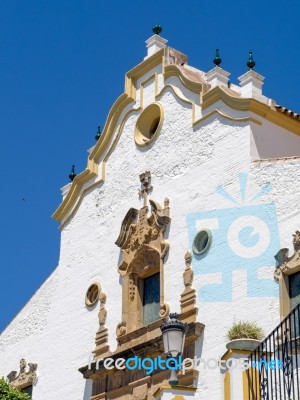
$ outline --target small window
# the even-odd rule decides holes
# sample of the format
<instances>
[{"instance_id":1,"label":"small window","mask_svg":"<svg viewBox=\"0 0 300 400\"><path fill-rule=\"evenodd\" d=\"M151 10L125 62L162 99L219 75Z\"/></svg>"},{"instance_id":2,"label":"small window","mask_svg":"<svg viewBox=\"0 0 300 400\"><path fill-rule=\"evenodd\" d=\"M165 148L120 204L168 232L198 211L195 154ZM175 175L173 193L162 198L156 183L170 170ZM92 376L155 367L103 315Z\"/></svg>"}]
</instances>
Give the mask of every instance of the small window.
<instances>
[{"instance_id":1,"label":"small window","mask_svg":"<svg viewBox=\"0 0 300 400\"><path fill-rule=\"evenodd\" d=\"M159 319L160 305L160 281L159 272L153 275L144 279L143 296L143 313L144 325L147 325Z\"/></svg>"},{"instance_id":2,"label":"small window","mask_svg":"<svg viewBox=\"0 0 300 400\"><path fill-rule=\"evenodd\" d=\"M95 305L99 298L101 287L99 283L93 283L88 289L86 293L86 295L85 302L87 306L91 306Z\"/></svg>"},{"instance_id":3,"label":"small window","mask_svg":"<svg viewBox=\"0 0 300 400\"><path fill-rule=\"evenodd\" d=\"M288 276L289 293L290 303L290 310L293 310L300 302L300 271L296 273ZM300 325L299 324L299 317L298 313L293 313L295 314L291 314L291 327L290 325L291 333L291 337L294 338L298 338L300 333L299 330Z\"/></svg>"},{"instance_id":4,"label":"small window","mask_svg":"<svg viewBox=\"0 0 300 400\"><path fill-rule=\"evenodd\" d=\"M295 308L300 302L300 271L296 273L288 276L289 282L289 292L290 304L291 310Z\"/></svg>"},{"instance_id":5,"label":"small window","mask_svg":"<svg viewBox=\"0 0 300 400\"><path fill-rule=\"evenodd\" d=\"M136 144L140 146L145 146L153 142L157 137L159 133L163 123L163 109L161 105L157 102L155 102L146 107L142 112L139 117L136 124L134 136Z\"/></svg>"},{"instance_id":6,"label":"small window","mask_svg":"<svg viewBox=\"0 0 300 400\"><path fill-rule=\"evenodd\" d=\"M193 244L193 250L194 254L198 255L202 255L209 251L212 239L212 235L210 230L206 229L204 229L197 233L197 234L194 239Z\"/></svg>"}]
</instances>

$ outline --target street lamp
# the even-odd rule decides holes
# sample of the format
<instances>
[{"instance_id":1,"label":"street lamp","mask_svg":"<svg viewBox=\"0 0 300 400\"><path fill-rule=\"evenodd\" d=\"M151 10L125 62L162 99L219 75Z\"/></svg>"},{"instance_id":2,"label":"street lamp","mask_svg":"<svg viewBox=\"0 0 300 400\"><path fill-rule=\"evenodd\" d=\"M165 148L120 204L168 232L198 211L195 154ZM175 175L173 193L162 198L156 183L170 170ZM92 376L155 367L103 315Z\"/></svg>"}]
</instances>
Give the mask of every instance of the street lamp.
<instances>
[{"instance_id":1,"label":"street lamp","mask_svg":"<svg viewBox=\"0 0 300 400\"><path fill-rule=\"evenodd\" d=\"M178 385L178 380L177 375L175 367L176 363L175 362L178 358L183 352L184 345L187 328L187 325L178 320L179 315L176 313L170 313L168 320L162 324L160 328L162 332L164 349L167 358L171 359L169 363L171 370L171 374L169 380L170 385Z\"/></svg>"}]
</instances>

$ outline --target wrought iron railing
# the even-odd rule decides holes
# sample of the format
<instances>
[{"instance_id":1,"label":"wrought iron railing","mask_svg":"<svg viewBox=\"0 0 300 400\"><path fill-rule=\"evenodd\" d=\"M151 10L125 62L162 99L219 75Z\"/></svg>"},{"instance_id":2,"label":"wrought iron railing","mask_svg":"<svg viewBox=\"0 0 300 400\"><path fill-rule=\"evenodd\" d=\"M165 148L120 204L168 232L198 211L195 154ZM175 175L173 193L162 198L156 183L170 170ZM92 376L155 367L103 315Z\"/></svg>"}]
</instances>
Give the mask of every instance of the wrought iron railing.
<instances>
[{"instance_id":1,"label":"wrought iron railing","mask_svg":"<svg viewBox=\"0 0 300 400\"><path fill-rule=\"evenodd\" d=\"M291 312L268 336L249 357L249 362L250 368L246 371L248 379L248 400L300 400L300 303Z\"/></svg>"}]
</instances>

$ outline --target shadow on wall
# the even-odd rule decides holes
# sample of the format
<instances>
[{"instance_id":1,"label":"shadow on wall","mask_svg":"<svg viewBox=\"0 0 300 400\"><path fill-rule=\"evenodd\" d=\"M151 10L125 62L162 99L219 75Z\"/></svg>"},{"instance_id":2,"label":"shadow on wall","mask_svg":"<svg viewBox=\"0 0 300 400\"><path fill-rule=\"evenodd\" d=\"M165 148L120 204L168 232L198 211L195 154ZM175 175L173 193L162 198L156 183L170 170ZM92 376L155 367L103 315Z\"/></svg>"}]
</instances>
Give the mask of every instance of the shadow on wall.
<instances>
[{"instance_id":1,"label":"shadow on wall","mask_svg":"<svg viewBox=\"0 0 300 400\"><path fill-rule=\"evenodd\" d=\"M92 395L92 380L88 379L86 381L84 393L83 400L90 400L90 399Z\"/></svg>"}]
</instances>

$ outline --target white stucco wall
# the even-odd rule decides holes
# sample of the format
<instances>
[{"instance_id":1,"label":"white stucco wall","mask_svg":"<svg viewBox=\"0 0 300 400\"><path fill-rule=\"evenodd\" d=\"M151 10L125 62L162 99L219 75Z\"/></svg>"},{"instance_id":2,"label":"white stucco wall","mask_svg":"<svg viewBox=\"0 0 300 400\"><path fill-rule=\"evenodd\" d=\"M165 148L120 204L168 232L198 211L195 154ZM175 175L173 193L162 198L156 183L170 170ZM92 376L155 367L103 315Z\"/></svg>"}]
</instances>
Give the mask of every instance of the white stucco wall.
<instances>
[{"instance_id":1,"label":"white stucco wall","mask_svg":"<svg viewBox=\"0 0 300 400\"><path fill-rule=\"evenodd\" d=\"M265 223L270 231L278 228L277 249L284 246L291 247L291 234L297 229L300 193L293 183L300 170L297 160L278 163L251 163L252 130L247 121L238 123L215 115L192 127L192 106L176 97L172 88L167 88L158 99L163 106L165 118L161 132L156 141L147 148L137 148L132 135L139 112L132 113L126 122L120 139L106 166L106 182L90 190L84 197L78 210L62 232L59 266L0 337L0 376L17 369L20 357L38 364L39 382L34 388L33 400L46 400L61 399L89 399L90 391L77 368L88 364L89 355L94 348L95 335L98 328L98 304L91 310L86 307L84 301L86 290L92 282L99 281L107 298L106 308L108 312L106 323L109 333L109 342L112 352L116 347L115 327L121 320L121 285L117 270L120 256L119 249L114 243L119 234L122 220L130 207L141 208L142 200L138 198L139 174L147 170L151 170L154 189L149 197L163 204L165 196L170 197L171 223L166 236L170 244L170 250L165 262L165 298L172 311L180 311L179 302L183 288L184 254L191 247L193 224L199 229L212 220L212 212L216 209L212 223L213 244L206 258L192 260L195 271L194 286L199 292L198 320L206 325L204 335L197 345L197 355L205 359L221 357L225 351L226 333L234 321L243 320L257 321L267 333L279 323L278 286L272 279L275 263L272 246L262 264L252 261L260 281L248 276L241 260L237 266L234 252L223 252L225 242L235 241L234 232L224 232L220 221L232 218L232 222L240 217L250 203L259 206L247 216L265 219ZM218 369L210 370L201 369L196 398L215 400L221 399L221 376ZM267 122L259 128L261 137L274 136L271 141L282 140L286 132L278 128L271 130ZM263 296L260 290L260 283L269 280L272 295ZM249 201L268 183L273 188L254 202ZM150 83L144 89L146 103L153 98L154 85ZM233 199L224 198L216 188L222 186ZM300 148L300 139L294 136L290 147ZM263 245L266 240L258 228L257 234ZM230 115L242 116L241 112L231 110ZM245 199L241 193L241 188L245 187ZM218 298L210 297L215 292ZM219 285L212 289L211 284ZM174 77L172 84L177 85ZM251 296L246 289L252 290Z\"/></svg>"},{"instance_id":2,"label":"white stucco wall","mask_svg":"<svg viewBox=\"0 0 300 400\"><path fill-rule=\"evenodd\" d=\"M252 123L251 128L252 133L251 138L251 151L252 159L255 160L272 158L289 157L299 156L299 136L270 122L262 119L262 126Z\"/></svg>"}]
</instances>

